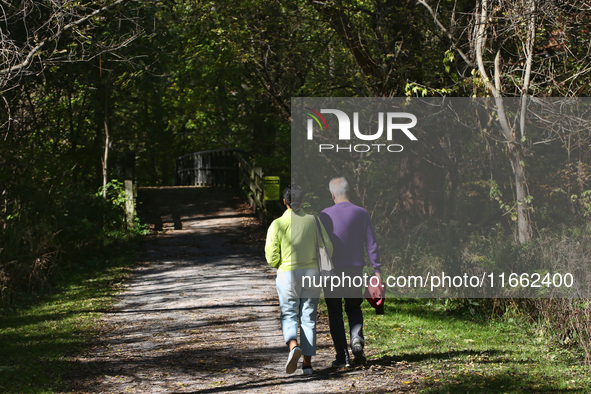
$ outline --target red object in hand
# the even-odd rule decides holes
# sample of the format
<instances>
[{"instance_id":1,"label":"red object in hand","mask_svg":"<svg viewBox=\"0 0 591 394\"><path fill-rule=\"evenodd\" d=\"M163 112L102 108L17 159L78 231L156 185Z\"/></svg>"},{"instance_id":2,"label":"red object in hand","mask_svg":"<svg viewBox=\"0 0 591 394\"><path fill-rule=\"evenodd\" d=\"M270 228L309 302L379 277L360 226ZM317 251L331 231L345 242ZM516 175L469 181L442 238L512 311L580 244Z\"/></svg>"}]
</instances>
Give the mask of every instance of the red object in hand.
<instances>
[{"instance_id":1,"label":"red object in hand","mask_svg":"<svg viewBox=\"0 0 591 394\"><path fill-rule=\"evenodd\" d=\"M384 302L384 297L385 289L380 277L372 276L368 282L368 287L366 288L364 296L373 308L378 308L383 306Z\"/></svg>"}]
</instances>

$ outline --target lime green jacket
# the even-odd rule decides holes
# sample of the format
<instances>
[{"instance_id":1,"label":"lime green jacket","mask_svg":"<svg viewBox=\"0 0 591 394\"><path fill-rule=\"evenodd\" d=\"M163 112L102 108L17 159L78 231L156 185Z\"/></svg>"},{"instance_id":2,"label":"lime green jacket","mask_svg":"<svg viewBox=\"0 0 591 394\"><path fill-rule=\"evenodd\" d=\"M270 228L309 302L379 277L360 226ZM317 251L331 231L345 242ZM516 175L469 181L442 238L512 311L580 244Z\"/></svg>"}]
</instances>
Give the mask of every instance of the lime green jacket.
<instances>
[{"instance_id":1,"label":"lime green jacket","mask_svg":"<svg viewBox=\"0 0 591 394\"><path fill-rule=\"evenodd\" d=\"M277 268L279 272L291 271L303 269L318 268L317 257L317 249L318 243L314 216L307 214L301 210L296 213L289 209L287 209L282 216L273 221L268 229L265 248L265 254L268 264L272 267ZM333 247L327 233L321 222L319 221L324 240L330 254L332 257Z\"/></svg>"}]
</instances>

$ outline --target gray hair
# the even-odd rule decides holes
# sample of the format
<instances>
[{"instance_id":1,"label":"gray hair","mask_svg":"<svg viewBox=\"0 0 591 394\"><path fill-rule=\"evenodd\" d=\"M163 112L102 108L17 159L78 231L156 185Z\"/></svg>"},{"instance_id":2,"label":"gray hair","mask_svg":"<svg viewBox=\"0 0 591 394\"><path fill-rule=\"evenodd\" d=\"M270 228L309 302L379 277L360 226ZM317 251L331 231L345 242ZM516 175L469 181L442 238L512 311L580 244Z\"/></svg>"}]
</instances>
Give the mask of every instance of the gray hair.
<instances>
[{"instance_id":1,"label":"gray hair","mask_svg":"<svg viewBox=\"0 0 591 394\"><path fill-rule=\"evenodd\" d=\"M329 183L329 191L335 195L335 197L344 196L349 196L350 190L349 185L347 181L344 177L334 177Z\"/></svg>"}]
</instances>

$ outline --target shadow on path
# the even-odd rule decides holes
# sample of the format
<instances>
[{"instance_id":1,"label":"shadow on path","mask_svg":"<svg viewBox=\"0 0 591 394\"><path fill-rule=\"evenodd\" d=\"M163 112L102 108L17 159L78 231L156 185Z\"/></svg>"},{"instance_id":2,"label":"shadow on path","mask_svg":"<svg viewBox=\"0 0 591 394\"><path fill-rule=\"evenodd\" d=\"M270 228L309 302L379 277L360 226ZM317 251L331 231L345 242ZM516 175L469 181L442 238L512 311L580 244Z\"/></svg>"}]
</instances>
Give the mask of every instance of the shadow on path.
<instances>
[{"instance_id":1,"label":"shadow on path","mask_svg":"<svg viewBox=\"0 0 591 394\"><path fill-rule=\"evenodd\" d=\"M151 226L152 234L145 239L145 260L135 268L114 309L103 315L103 339L89 354L79 360L78 370L82 369L88 378L74 388L74 392L145 393L216 393L227 392L274 393L316 393L367 392L365 387L372 380L372 392L406 392L413 386L402 386L394 380L378 379L372 365L344 370L329 370L333 354L326 318L321 315L318 326L318 353L313 362L317 372L311 377L303 376L300 369L293 375L286 375L284 369L287 353L278 319L279 311L275 287L275 272L265 263L261 233L243 224L249 213L238 209L236 197L227 190L182 187L139 189L139 215Z\"/></svg>"}]
</instances>

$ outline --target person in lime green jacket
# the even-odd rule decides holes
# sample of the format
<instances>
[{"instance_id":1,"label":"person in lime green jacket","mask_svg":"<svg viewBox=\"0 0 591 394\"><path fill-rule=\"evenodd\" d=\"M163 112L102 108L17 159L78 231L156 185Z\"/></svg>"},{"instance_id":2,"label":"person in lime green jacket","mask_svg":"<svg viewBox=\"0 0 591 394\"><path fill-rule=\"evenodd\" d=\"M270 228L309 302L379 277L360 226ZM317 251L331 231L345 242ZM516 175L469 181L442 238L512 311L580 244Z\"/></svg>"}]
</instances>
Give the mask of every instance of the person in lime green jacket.
<instances>
[{"instance_id":1,"label":"person in lime green jacket","mask_svg":"<svg viewBox=\"0 0 591 394\"><path fill-rule=\"evenodd\" d=\"M311 356L316 355L316 323L317 307L321 289L317 258L318 239L317 230L317 222L330 254L333 249L326 231L320 221L316 221L314 215L306 214L301 208L304 196L303 190L298 186L294 185L286 187L283 193L283 202L288 208L282 216L273 221L268 229L265 248L266 260L271 267L277 268L277 274L276 283L281 313L280 317L282 330L285 341L290 350L286 366L286 373L292 373L296 371L299 358L304 355L302 366L303 374L312 374ZM297 339L298 327L300 331L300 339L299 346Z\"/></svg>"}]
</instances>

